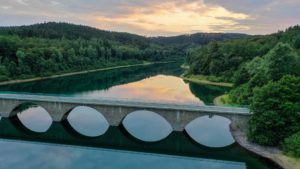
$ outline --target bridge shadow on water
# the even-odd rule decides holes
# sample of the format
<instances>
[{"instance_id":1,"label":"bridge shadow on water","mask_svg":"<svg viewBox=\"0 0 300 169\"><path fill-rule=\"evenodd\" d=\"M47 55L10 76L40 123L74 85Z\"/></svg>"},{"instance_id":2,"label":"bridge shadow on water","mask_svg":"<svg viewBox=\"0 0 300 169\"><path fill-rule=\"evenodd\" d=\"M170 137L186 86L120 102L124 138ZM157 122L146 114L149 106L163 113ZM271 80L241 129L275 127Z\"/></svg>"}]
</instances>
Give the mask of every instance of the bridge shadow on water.
<instances>
[{"instance_id":1,"label":"bridge shadow on water","mask_svg":"<svg viewBox=\"0 0 300 169\"><path fill-rule=\"evenodd\" d=\"M5 139L21 140L48 143L93 147L98 148L103 148L121 150L140 152L153 153L201 158L217 160L241 162L246 163L247 168L255 168L260 165L255 159L259 158L255 155L250 153L235 143L229 146L221 148L210 148L197 143L190 138L186 132L172 132L169 136L162 140L155 142L144 142L137 139L130 135L126 129L122 125L118 127L110 127L104 135L96 137L87 137L80 134L72 128L66 120L61 123L54 122L47 132L43 133L36 133L29 130L24 126L22 124L16 116L9 119L3 117L0 121L0 138ZM272 168L279 168L269 161L260 157L259 162L271 167Z\"/></svg>"}]
</instances>

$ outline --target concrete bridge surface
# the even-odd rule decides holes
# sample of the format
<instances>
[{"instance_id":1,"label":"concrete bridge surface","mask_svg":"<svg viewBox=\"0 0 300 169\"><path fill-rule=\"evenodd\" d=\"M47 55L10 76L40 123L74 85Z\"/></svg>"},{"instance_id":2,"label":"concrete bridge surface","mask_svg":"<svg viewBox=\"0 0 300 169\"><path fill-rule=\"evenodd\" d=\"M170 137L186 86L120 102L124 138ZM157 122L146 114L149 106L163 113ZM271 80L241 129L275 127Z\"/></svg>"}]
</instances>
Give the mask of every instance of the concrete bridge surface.
<instances>
[{"instance_id":1,"label":"concrete bridge surface","mask_svg":"<svg viewBox=\"0 0 300 169\"><path fill-rule=\"evenodd\" d=\"M173 128L174 131L183 131L188 123L199 117L208 115L211 116L218 115L229 119L234 127L244 128L251 114L247 108L224 107L216 106L209 106L193 104L166 103L137 101L117 99L86 99L70 97L37 95L19 94L0 94L0 116L7 118L14 116L18 113L13 110L23 103L30 103L38 105L44 108L50 115L55 122L60 122L66 118L71 110L79 106L85 106L93 108L100 112L106 119L111 126L119 126L123 119L132 112L140 110L145 110L155 112L167 120Z\"/></svg>"}]
</instances>

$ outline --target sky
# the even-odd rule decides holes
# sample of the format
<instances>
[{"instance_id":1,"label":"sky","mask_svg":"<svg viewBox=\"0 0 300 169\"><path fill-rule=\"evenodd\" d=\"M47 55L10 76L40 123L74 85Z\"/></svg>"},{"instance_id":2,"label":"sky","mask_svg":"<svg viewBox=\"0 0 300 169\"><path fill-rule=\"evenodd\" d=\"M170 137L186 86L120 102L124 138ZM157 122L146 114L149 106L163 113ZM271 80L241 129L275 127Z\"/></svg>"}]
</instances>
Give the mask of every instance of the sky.
<instances>
[{"instance_id":1,"label":"sky","mask_svg":"<svg viewBox=\"0 0 300 169\"><path fill-rule=\"evenodd\" d=\"M232 32L252 34L267 34L283 30L290 26L300 24L300 0L0 0L0 26L25 25L51 21L66 22L91 26L101 29L122 32L126 32L149 36L170 36L182 34L189 34L199 32Z\"/></svg>"}]
</instances>

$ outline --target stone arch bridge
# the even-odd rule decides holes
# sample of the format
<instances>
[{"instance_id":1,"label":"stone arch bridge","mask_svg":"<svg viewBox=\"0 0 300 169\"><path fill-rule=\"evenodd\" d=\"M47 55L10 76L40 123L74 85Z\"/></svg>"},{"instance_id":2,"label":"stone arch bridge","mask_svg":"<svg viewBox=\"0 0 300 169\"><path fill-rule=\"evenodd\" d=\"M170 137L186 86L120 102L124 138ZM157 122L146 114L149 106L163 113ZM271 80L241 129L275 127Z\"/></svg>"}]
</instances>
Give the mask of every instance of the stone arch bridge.
<instances>
[{"instance_id":1,"label":"stone arch bridge","mask_svg":"<svg viewBox=\"0 0 300 169\"><path fill-rule=\"evenodd\" d=\"M70 111L76 107L81 106L85 106L93 108L100 112L106 119L111 126L119 126L127 115L134 111L143 110L151 111L158 114L166 119L172 127L174 131L183 131L188 123L199 117L208 115L211 116L218 115L227 118L232 121L232 126L241 128L243 129L251 115L248 108L223 107L217 106L209 106L193 104L164 103L154 102L135 101L131 100L113 99L86 99L69 97L53 96L18 94L0 94L0 116L6 118L15 116L17 112L13 111L15 108L24 103L30 103L38 105L44 108L49 114L55 122L59 122L65 119Z\"/></svg>"}]
</instances>

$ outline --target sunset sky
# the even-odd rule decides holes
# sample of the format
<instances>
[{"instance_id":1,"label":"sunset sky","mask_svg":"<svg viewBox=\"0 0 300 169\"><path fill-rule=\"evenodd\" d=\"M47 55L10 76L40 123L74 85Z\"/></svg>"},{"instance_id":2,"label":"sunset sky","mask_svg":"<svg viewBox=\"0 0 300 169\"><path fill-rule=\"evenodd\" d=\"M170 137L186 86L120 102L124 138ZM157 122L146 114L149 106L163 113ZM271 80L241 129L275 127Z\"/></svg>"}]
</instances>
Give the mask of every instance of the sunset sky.
<instances>
[{"instance_id":1,"label":"sunset sky","mask_svg":"<svg viewBox=\"0 0 300 169\"><path fill-rule=\"evenodd\" d=\"M275 32L300 23L300 0L0 0L0 26L6 26L38 23L48 21L61 21L87 25L107 30L126 32L149 36L156 36L160 35L167 36L200 32L235 32L253 34L265 34Z\"/></svg>"}]
</instances>

